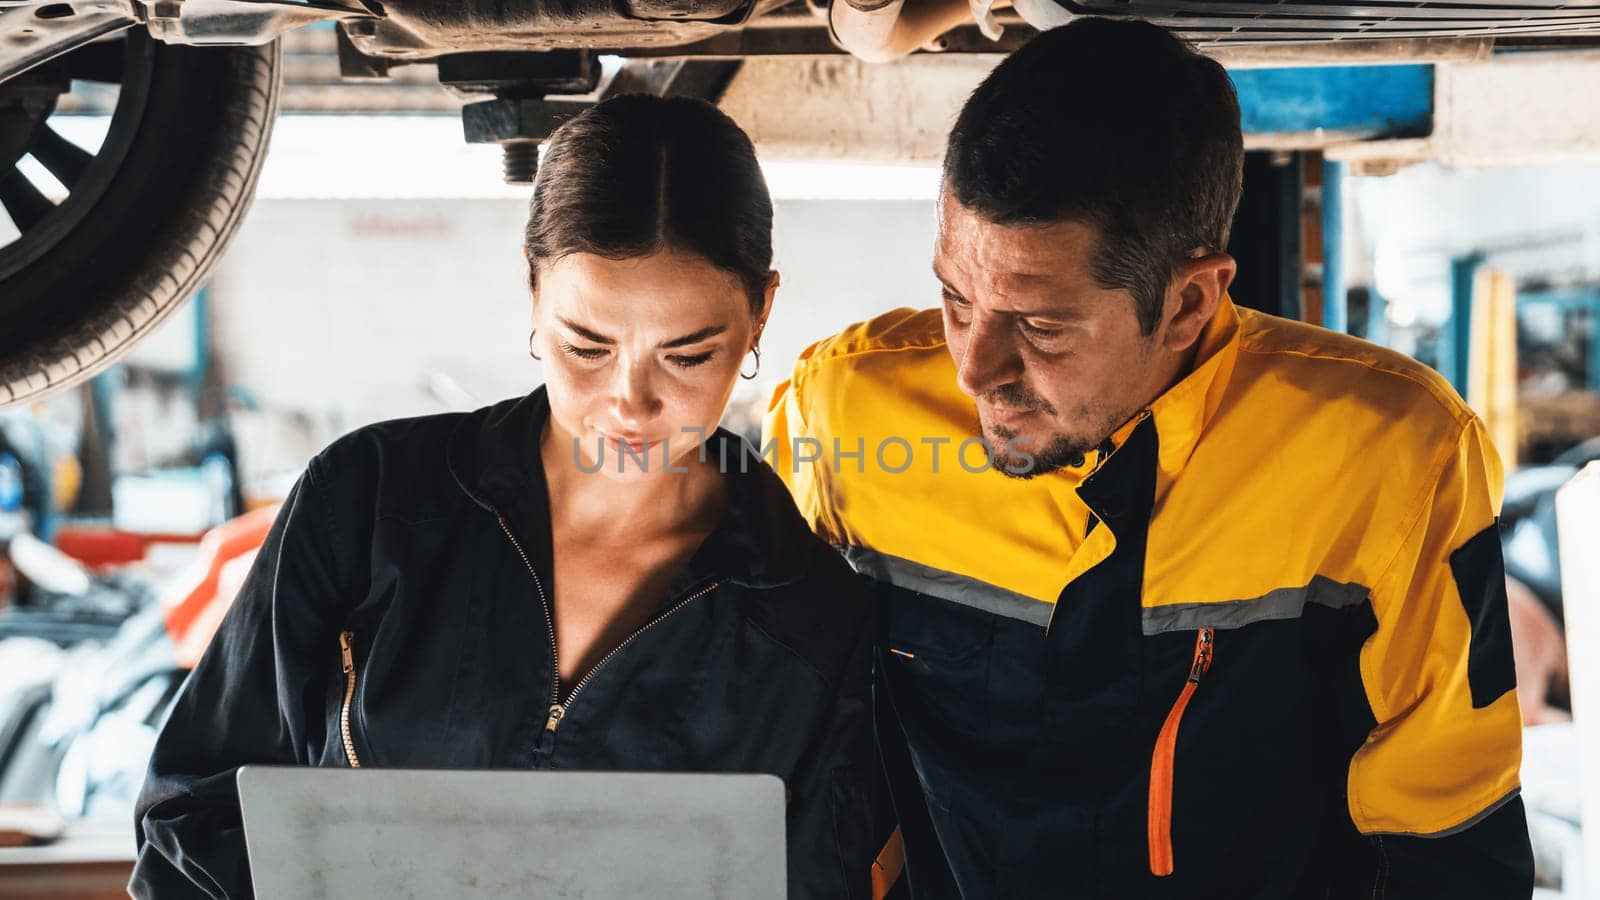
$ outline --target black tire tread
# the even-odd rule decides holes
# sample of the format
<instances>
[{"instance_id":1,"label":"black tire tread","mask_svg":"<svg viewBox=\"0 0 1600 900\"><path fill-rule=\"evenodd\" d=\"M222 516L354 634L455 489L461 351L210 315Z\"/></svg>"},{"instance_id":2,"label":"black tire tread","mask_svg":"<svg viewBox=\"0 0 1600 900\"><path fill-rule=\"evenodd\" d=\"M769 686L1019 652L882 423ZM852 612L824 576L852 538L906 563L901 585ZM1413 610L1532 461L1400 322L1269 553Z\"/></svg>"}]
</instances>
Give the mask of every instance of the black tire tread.
<instances>
[{"instance_id":1,"label":"black tire tread","mask_svg":"<svg viewBox=\"0 0 1600 900\"><path fill-rule=\"evenodd\" d=\"M228 247L253 199L255 186L268 149L272 124L277 114L282 54L278 41L261 47L235 48L237 63L234 72L241 82L224 112L224 129L232 138L223 145L226 151L209 159L198 183L209 186L198 203L185 210L141 270L141 274L99 313L73 325L55 338L12 358L0 360L0 409L30 401L82 381L108 367L158 327L200 287Z\"/></svg>"}]
</instances>

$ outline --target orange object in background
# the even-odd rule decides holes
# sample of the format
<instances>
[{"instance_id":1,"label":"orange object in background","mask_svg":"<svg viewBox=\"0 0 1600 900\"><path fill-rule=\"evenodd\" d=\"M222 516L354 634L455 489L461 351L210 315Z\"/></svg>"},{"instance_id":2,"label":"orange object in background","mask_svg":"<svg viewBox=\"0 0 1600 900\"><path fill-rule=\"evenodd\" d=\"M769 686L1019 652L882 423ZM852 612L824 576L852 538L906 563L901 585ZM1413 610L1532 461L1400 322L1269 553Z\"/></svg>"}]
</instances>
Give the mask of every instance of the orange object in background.
<instances>
[{"instance_id":1,"label":"orange object in background","mask_svg":"<svg viewBox=\"0 0 1600 900\"><path fill-rule=\"evenodd\" d=\"M1551 701L1556 701L1570 706L1570 677L1566 639L1562 627L1529 587L1514 578L1506 577L1509 619L1516 676L1516 688L1524 727L1572 720L1572 714Z\"/></svg>"},{"instance_id":2,"label":"orange object in background","mask_svg":"<svg viewBox=\"0 0 1600 900\"><path fill-rule=\"evenodd\" d=\"M201 540L196 558L162 595L161 602L167 610L165 617L166 628L173 641L177 664L189 670L196 665L237 593L278 512L279 504L248 512L208 531Z\"/></svg>"},{"instance_id":3,"label":"orange object in background","mask_svg":"<svg viewBox=\"0 0 1600 900\"><path fill-rule=\"evenodd\" d=\"M13 567L7 559L0 557L0 610L10 603L15 593L17 581Z\"/></svg>"},{"instance_id":4,"label":"orange object in background","mask_svg":"<svg viewBox=\"0 0 1600 900\"><path fill-rule=\"evenodd\" d=\"M52 542L58 550L94 570L143 561L152 540L146 536L118 530L105 525L88 525L64 523L57 530ZM192 542L196 539L189 536L188 541Z\"/></svg>"}]
</instances>

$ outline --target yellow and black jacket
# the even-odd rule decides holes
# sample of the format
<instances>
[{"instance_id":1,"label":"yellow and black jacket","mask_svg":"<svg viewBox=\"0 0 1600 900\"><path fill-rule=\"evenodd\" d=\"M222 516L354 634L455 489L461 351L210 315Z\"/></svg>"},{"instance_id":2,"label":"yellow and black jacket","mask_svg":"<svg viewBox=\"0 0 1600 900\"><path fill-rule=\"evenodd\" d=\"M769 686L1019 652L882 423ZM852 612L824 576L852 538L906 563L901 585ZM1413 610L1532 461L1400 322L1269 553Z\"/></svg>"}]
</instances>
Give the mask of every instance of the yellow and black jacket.
<instances>
[{"instance_id":1,"label":"yellow and black jacket","mask_svg":"<svg viewBox=\"0 0 1600 900\"><path fill-rule=\"evenodd\" d=\"M880 650L880 725L913 893L924 897L1529 897L1533 864L1517 776L1522 745L1496 519L1502 471L1481 423L1439 376L1406 357L1342 335L1237 308L1226 298L1206 332L1193 370L1076 467L1022 481L985 468L974 406L959 390L937 311L895 311L808 348L770 406L764 443L812 526L885 590L886 622Z\"/></svg>"}]
</instances>

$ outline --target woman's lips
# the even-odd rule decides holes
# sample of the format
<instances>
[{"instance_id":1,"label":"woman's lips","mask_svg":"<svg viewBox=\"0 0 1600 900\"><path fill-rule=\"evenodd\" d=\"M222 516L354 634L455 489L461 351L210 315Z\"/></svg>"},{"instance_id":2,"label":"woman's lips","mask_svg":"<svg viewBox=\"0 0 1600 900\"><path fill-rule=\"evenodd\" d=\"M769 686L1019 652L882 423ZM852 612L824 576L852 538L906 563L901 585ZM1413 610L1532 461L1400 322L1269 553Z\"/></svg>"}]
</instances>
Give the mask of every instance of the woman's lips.
<instances>
[{"instance_id":1,"label":"woman's lips","mask_svg":"<svg viewBox=\"0 0 1600 900\"><path fill-rule=\"evenodd\" d=\"M646 452L660 442L656 440L649 440L642 437L624 436L601 432L602 439L610 446L612 450L619 453L626 449L633 454L640 455Z\"/></svg>"}]
</instances>

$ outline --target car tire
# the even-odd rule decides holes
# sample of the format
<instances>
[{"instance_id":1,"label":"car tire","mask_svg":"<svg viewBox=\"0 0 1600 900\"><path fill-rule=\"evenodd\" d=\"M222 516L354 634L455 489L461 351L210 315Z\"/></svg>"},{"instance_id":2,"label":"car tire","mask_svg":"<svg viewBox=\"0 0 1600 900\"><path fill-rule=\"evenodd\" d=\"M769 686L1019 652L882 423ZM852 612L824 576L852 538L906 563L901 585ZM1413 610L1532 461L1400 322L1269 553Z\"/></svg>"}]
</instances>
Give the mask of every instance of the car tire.
<instances>
[{"instance_id":1,"label":"car tire","mask_svg":"<svg viewBox=\"0 0 1600 900\"><path fill-rule=\"evenodd\" d=\"M105 144L80 182L92 182L93 196L79 199L80 211L45 220L0 251L0 408L26 402L85 379L110 365L156 328L202 286L238 228L250 204L268 145L281 79L281 49L276 42L262 47L201 48L160 44L138 28L124 34L130 76L122 91L138 109L125 113L120 97ZM56 209L64 209L80 191L76 185Z\"/></svg>"}]
</instances>

